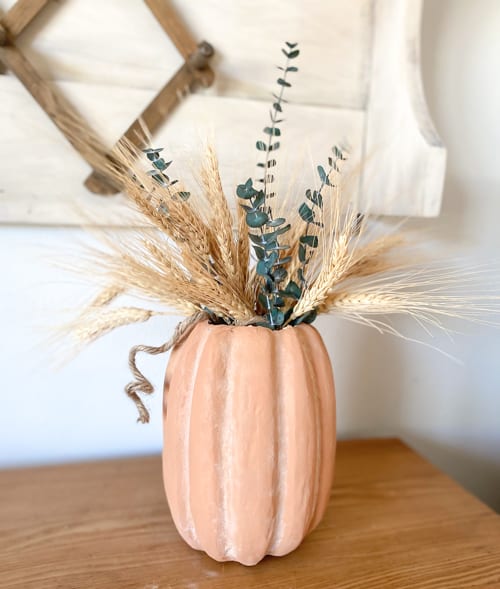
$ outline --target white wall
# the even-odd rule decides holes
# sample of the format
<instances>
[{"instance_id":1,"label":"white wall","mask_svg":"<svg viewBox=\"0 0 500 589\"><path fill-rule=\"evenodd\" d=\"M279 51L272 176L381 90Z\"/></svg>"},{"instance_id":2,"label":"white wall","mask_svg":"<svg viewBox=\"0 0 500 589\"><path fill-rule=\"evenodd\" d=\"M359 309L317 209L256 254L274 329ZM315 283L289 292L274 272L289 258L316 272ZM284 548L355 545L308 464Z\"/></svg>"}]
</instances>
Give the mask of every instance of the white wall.
<instances>
[{"instance_id":1,"label":"white wall","mask_svg":"<svg viewBox=\"0 0 500 589\"><path fill-rule=\"evenodd\" d=\"M49 264L50 251L74 252L84 236L76 229L1 227L0 232L0 305L2 386L0 412L0 467L150 452L160 450L161 395L151 398L152 422L147 426L135 424L135 408L125 397L122 386L128 381L127 352L134 343L160 343L167 338L176 319L126 328L101 340L57 373L48 368L54 354L45 346L46 327L61 322L60 308L70 308L84 300L89 290ZM439 334L433 343L463 360L461 367L431 349L325 317L318 323L330 350L337 378L340 436L400 435L428 458L496 508L500 508L500 330L474 326L451 342ZM442 248L457 254L473 254L481 262L498 257L500 242L500 168L498 158L500 135L500 90L498 76L500 69L500 7L497 0L426 0L423 27L424 77L431 112L450 154L443 213L437 221L425 221L441 238ZM161 384L165 358L145 359L143 365L156 383Z\"/></svg>"}]
</instances>

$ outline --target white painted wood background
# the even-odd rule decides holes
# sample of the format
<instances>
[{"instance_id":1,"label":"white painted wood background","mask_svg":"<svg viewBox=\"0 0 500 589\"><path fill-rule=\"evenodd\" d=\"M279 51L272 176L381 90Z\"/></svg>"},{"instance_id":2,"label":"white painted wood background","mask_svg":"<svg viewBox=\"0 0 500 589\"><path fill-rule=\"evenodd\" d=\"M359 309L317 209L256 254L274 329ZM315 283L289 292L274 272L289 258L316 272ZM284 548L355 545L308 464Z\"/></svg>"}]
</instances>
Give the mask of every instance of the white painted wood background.
<instances>
[{"instance_id":1,"label":"white painted wood background","mask_svg":"<svg viewBox=\"0 0 500 589\"><path fill-rule=\"evenodd\" d=\"M205 141L213 140L218 148L225 190L232 195L235 184L253 174L258 156L254 144L267 120L270 92L274 87L282 40L300 41L299 71L287 96L293 103L286 108L280 166L282 185L287 186L293 177L292 189L299 194L314 181L313 163L325 162L332 144L345 140L352 146L353 162L363 161L359 198L375 213L399 215L433 216L439 213L446 154L427 112L420 77L419 46L421 0L274 0L270 3L263 0L176 0L172 2L198 40L206 39L214 45L216 81L212 88L189 97L154 137L155 146L165 145L176 164L176 175L183 176L196 168ZM20 37L18 44L46 79L51 80L99 132L110 147L182 63L174 46L141 0L54 0ZM106 197L89 194L82 184L90 170L21 85L12 75L0 75L0 222L73 225L89 218L99 224L124 224L124 196ZM14 0L0 0L0 15L12 5Z\"/></svg>"}]
</instances>

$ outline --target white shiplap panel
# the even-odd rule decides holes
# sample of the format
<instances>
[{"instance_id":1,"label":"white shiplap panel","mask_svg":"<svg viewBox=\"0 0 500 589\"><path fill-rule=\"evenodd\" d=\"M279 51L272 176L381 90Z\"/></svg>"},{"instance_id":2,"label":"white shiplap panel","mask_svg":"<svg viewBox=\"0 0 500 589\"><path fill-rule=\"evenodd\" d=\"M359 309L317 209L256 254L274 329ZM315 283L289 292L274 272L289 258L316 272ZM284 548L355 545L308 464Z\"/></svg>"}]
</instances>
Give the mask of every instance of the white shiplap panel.
<instances>
[{"instance_id":1,"label":"white shiplap panel","mask_svg":"<svg viewBox=\"0 0 500 589\"><path fill-rule=\"evenodd\" d=\"M89 194L82 184L90 169L13 77L0 77L0 120L10 123L1 127L0 156L1 167L0 184L0 218L5 222L75 224L89 219L102 224L123 224L124 200L121 196L104 197ZM254 144L267 117L268 104L261 101L194 95L182 105L155 138L155 146L165 146L175 162L172 171L182 177L191 175L197 169L204 142L209 138L215 143L220 159L224 187L229 195L234 194L234 186L254 173L258 155ZM359 150L363 127L363 112L294 105L287 105L288 126L283 131L283 143L290 146L279 151L280 174L285 186L293 179L293 191L299 194L316 180L311 155L325 161L331 145L342 140L348 141L353 147L355 157ZM131 112L138 111L148 99L151 91L65 82L59 84L61 90L111 143L120 135L130 119Z\"/></svg>"},{"instance_id":2,"label":"white shiplap panel","mask_svg":"<svg viewBox=\"0 0 500 589\"><path fill-rule=\"evenodd\" d=\"M219 94L266 98L275 75L274 64L281 61L280 48L285 40L300 41L304 49L300 59L301 79L294 92L297 102L363 109L368 82L367 75L371 35L371 0L272 0L173 0L172 4L197 39L210 41L216 49L215 64L217 79L214 91ZM52 79L141 88L159 88L173 73L181 62L175 48L142 0L63 0L51 3L23 35L19 44L47 79ZM0 7L7 8L14 0L0 0Z\"/></svg>"},{"instance_id":3,"label":"white shiplap panel","mask_svg":"<svg viewBox=\"0 0 500 589\"><path fill-rule=\"evenodd\" d=\"M320 161L332 142L348 138L362 154L361 196L367 208L381 214L432 216L439 213L446 154L427 112L420 79L419 43L421 0L272 0L171 0L197 39L206 39L214 44L216 81L211 89L188 99L155 139L156 146L166 142L175 160L195 159L206 134L215 134L227 189L254 171L255 155L254 143L265 123L269 94L276 76L274 65L279 59L279 48L284 38L301 42L300 71L288 96L294 104L287 110L284 141L294 156L311 151L313 161ZM53 80L97 129L105 141L111 146L181 63L181 58L142 0L60 0L52 3L23 34L18 42L47 79ZM81 217L74 207L85 207L98 222L108 223L120 216L122 197L102 197L89 194L82 185L89 170L16 80L0 75L0 222L76 223ZM306 164L291 166L304 181L313 169L306 156ZM0 0L0 12L13 4L14 0Z\"/></svg>"},{"instance_id":4,"label":"white shiplap panel","mask_svg":"<svg viewBox=\"0 0 500 589\"><path fill-rule=\"evenodd\" d=\"M422 86L420 66L420 32L421 0L377 0L374 13L374 46L364 145L364 159L361 190L366 207L375 213L408 216L437 216L440 210L446 160L446 152L428 113Z\"/></svg>"}]
</instances>

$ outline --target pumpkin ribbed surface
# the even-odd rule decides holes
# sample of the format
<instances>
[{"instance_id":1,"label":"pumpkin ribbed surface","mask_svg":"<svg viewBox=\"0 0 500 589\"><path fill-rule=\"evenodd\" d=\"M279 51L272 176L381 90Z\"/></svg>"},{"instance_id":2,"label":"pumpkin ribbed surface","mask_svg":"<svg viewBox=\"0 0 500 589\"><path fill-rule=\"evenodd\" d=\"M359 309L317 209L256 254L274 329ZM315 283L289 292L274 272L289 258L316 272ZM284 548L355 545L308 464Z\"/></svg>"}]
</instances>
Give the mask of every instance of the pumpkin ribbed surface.
<instances>
[{"instance_id":1,"label":"pumpkin ribbed surface","mask_svg":"<svg viewBox=\"0 0 500 589\"><path fill-rule=\"evenodd\" d=\"M163 468L166 493L173 519L180 534L191 547L203 550L218 561L233 560L249 565L256 564L267 554L284 555L295 549L306 535L319 523L328 501L333 473L335 446L335 403L333 377L329 358L320 335L312 326L302 325L275 331L260 327L236 327L216 325L203 322L172 352L165 379Z\"/></svg>"}]
</instances>

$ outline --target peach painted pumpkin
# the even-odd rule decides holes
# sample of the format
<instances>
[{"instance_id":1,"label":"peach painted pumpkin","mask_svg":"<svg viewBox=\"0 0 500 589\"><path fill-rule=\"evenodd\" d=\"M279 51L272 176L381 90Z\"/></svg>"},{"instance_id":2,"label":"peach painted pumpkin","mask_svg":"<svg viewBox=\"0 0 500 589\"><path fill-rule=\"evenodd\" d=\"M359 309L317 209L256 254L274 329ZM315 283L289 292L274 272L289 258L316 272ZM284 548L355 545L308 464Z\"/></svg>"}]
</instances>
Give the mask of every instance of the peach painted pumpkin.
<instances>
[{"instance_id":1,"label":"peach painted pumpkin","mask_svg":"<svg viewBox=\"0 0 500 589\"><path fill-rule=\"evenodd\" d=\"M204 322L198 324L184 341L173 350L166 373L164 405L164 443L163 466L165 488L172 516L179 533L191 547L204 551L218 561L234 560L246 565L255 565L267 554L281 556L293 551L322 518L329 498L333 474L335 451L335 402L333 377L329 357L320 335L312 326L303 324L275 332L263 327L241 327L214 325Z\"/></svg>"}]
</instances>

